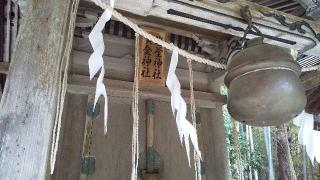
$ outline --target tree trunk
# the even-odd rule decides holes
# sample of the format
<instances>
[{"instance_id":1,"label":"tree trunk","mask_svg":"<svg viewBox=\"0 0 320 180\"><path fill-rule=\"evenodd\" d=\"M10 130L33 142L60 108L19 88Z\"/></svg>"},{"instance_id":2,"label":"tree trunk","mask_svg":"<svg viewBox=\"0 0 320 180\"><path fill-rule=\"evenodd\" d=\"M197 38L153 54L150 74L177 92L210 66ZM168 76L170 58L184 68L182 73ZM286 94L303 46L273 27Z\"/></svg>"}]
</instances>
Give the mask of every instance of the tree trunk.
<instances>
[{"instance_id":1,"label":"tree trunk","mask_svg":"<svg viewBox=\"0 0 320 180\"><path fill-rule=\"evenodd\" d=\"M306 151L305 146L302 146L302 150L303 164L303 180L308 180L307 171L307 166Z\"/></svg>"},{"instance_id":2,"label":"tree trunk","mask_svg":"<svg viewBox=\"0 0 320 180\"><path fill-rule=\"evenodd\" d=\"M312 180L315 180L314 171L314 166L311 162L310 160L309 162L310 166L311 176Z\"/></svg>"},{"instance_id":3,"label":"tree trunk","mask_svg":"<svg viewBox=\"0 0 320 180\"><path fill-rule=\"evenodd\" d=\"M266 148L267 157L268 161L268 180L275 180L274 173L274 169L272 157L271 136L270 131L270 127L264 127L264 137Z\"/></svg>"},{"instance_id":4,"label":"tree trunk","mask_svg":"<svg viewBox=\"0 0 320 180\"><path fill-rule=\"evenodd\" d=\"M255 160L254 158L255 150L253 140L252 126L248 126L249 134L250 146L250 150L253 155L253 157L250 157L254 160ZM253 174L253 178L254 180L258 180L258 173L256 169L252 168Z\"/></svg>"},{"instance_id":5,"label":"tree trunk","mask_svg":"<svg viewBox=\"0 0 320 180\"><path fill-rule=\"evenodd\" d=\"M241 148L239 142L239 134L237 129L238 124L239 123L232 119L231 118L232 126L232 136L234 144L236 150L236 154L237 160L236 158L236 163L238 174L238 180L242 180L244 179L243 176L243 167L241 157Z\"/></svg>"},{"instance_id":6,"label":"tree trunk","mask_svg":"<svg viewBox=\"0 0 320 180\"><path fill-rule=\"evenodd\" d=\"M288 140L287 129L287 125L282 125L277 127L277 133L276 131L277 141L277 154L279 166L279 179L284 180L296 180L296 176L290 152L290 149Z\"/></svg>"},{"instance_id":7,"label":"tree trunk","mask_svg":"<svg viewBox=\"0 0 320 180\"><path fill-rule=\"evenodd\" d=\"M250 138L249 125L244 126L246 127L246 139L247 143L249 146L248 150L249 149L247 152L248 162L248 178L249 180L253 180L253 175L252 171L253 173L252 169L253 170L250 162L252 161L251 152L250 154L251 150L250 152L251 147L250 146L251 146L250 142Z\"/></svg>"},{"instance_id":8,"label":"tree trunk","mask_svg":"<svg viewBox=\"0 0 320 180\"><path fill-rule=\"evenodd\" d=\"M70 11L78 9L71 4L78 1L64 0L28 0L26 13L22 22L17 39L15 53L12 57L10 68L0 107L0 179L6 180L13 179L21 179L44 180L46 175L52 127L55 117L58 96L60 89L62 71L65 61L69 56L67 49L70 44L70 31L73 36L73 29L68 28L73 24L68 20L76 15Z\"/></svg>"}]
</instances>

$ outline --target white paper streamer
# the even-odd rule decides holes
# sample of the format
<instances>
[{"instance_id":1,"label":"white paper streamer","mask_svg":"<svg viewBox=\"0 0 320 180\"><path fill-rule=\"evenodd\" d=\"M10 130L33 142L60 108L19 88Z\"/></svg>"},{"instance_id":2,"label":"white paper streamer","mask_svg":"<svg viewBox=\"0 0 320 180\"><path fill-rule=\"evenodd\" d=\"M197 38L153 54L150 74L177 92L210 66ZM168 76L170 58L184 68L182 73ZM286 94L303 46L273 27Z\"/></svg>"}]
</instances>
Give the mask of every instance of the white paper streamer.
<instances>
[{"instance_id":1,"label":"white paper streamer","mask_svg":"<svg viewBox=\"0 0 320 180\"><path fill-rule=\"evenodd\" d=\"M171 93L171 105L172 111L174 115L176 118L176 122L181 143L184 141L189 164L190 167L190 146L189 137L198 156L201 158L201 154L199 150L196 130L192 124L186 119L187 107L186 103L182 97L181 94L181 86L179 81L175 73L176 68L178 63L178 52L176 48L174 48L169 68L166 84L168 88Z\"/></svg>"},{"instance_id":2,"label":"white paper streamer","mask_svg":"<svg viewBox=\"0 0 320 180\"><path fill-rule=\"evenodd\" d=\"M107 22L111 19L112 13L110 10L106 9L94 27L89 35L89 39L93 49L93 53L91 54L89 59L88 62L89 66L90 80L97 74L100 69L101 71L97 81L96 88L94 104L94 108L92 109L95 109L96 104L100 96L103 96L105 100L104 111L104 134L108 133L107 132L107 128L108 120L107 122L108 112L108 99L105 86L103 83L105 72L105 70L103 58L104 48L105 50L104 40L102 32L103 28L104 29L106 22ZM111 7L113 8L114 4L114 0L110 0Z\"/></svg>"},{"instance_id":3,"label":"white paper streamer","mask_svg":"<svg viewBox=\"0 0 320 180\"><path fill-rule=\"evenodd\" d=\"M311 114L307 113L303 111L302 113L293 120L294 124L300 127L298 135L298 138L299 144L304 145L306 148L307 155L308 155L313 165L314 163L314 159L316 159L319 163L320 161L320 132L315 130L314 129L314 116Z\"/></svg>"}]
</instances>

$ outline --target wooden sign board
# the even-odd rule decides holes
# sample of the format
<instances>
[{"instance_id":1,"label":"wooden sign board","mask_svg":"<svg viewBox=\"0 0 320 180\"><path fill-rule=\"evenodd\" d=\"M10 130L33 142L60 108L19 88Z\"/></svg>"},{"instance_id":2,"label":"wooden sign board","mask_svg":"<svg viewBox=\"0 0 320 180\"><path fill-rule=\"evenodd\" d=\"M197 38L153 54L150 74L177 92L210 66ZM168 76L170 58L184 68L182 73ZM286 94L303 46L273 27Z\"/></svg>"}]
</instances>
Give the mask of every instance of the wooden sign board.
<instances>
[{"instance_id":1,"label":"wooden sign board","mask_svg":"<svg viewBox=\"0 0 320 180\"><path fill-rule=\"evenodd\" d=\"M139 62L140 64L140 68L139 70L140 74L139 78L140 82L155 85L165 86L165 84L167 73L167 50L161 46L152 42L151 41L140 36L140 41L139 54L140 58ZM143 28L144 30L160 39L165 40L163 41L168 41L168 33L164 31L161 31L149 28Z\"/></svg>"}]
</instances>

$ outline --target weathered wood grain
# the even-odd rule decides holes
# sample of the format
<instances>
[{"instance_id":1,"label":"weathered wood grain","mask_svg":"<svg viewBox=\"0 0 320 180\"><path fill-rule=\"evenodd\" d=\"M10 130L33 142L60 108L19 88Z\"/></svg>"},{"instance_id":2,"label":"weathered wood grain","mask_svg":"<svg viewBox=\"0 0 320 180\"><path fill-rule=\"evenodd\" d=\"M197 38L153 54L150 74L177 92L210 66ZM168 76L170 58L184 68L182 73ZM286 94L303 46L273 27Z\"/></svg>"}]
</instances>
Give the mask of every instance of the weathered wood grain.
<instances>
[{"instance_id":1,"label":"weathered wood grain","mask_svg":"<svg viewBox=\"0 0 320 180\"><path fill-rule=\"evenodd\" d=\"M55 180L79 180L81 161L81 155L83 140L85 120L86 115L87 99L88 95L81 95L67 94L67 101L65 104L63 122L62 128L61 132L59 148L56 165L56 169L52 179Z\"/></svg>"},{"instance_id":2,"label":"weathered wood grain","mask_svg":"<svg viewBox=\"0 0 320 180\"><path fill-rule=\"evenodd\" d=\"M131 173L131 149L132 125L133 117L132 119L131 107L132 103L130 99L125 98L121 97L110 97L109 100L108 132L107 135L104 135L103 116L103 103L101 103L100 114L98 120L94 122L93 127L93 136L91 148L91 155L96 157L96 169L95 173L87 178L89 180L99 180L103 179L118 180L126 180L130 179ZM139 136L140 152L143 152L145 148L145 139L146 135L145 128L145 105L143 101L140 101L139 106L140 125L139 126Z\"/></svg>"},{"instance_id":3,"label":"weathered wood grain","mask_svg":"<svg viewBox=\"0 0 320 180\"><path fill-rule=\"evenodd\" d=\"M134 70L133 59L131 56L127 56L120 58L109 56L103 56L106 70L106 77L110 79L120 80L127 81L133 81ZM88 61L90 54L85 52L77 51L72 51L72 65L71 72L75 74L88 75ZM207 73L194 70L194 82L195 90L200 90L204 91L206 87L208 82ZM188 89L189 87L189 74L188 70L183 68L184 67L179 67L175 70L177 75L183 88ZM183 64L184 59L181 59L181 64ZM118 47L116 46L108 46L111 47Z\"/></svg>"},{"instance_id":4,"label":"weathered wood grain","mask_svg":"<svg viewBox=\"0 0 320 180\"><path fill-rule=\"evenodd\" d=\"M204 151L206 172L205 176L207 180L212 179L223 180L228 179L229 175L229 165L228 160L229 158L226 145L225 138L225 131L223 115L222 108L223 103L217 103L216 108L214 109L200 108L200 114L202 131L204 135L203 138ZM208 90L212 92L219 92L222 84L221 80L223 80L223 78L216 79L213 77L209 79Z\"/></svg>"},{"instance_id":5,"label":"weathered wood grain","mask_svg":"<svg viewBox=\"0 0 320 180\"><path fill-rule=\"evenodd\" d=\"M0 151L0 179L6 180L17 179L21 179L44 180L46 175L52 127L55 116L59 83L62 71L60 66L63 62L63 56L66 45L71 42L67 40L66 36L70 25L69 21L71 9L76 7L71 7L71 0L44 0L40 1L28 1L26 15L20 27L20 33L17 38L16 51L12 58L10 70L0 106L0 142L1 146Z\"/></svg>"},{"instance_id":6,"label":"weathered wood grain","mask_svg":"<svg viewBox=\"0 0 320 180\"><path fill-rule=\"evenodd\" d=\"M175 119L174 119L170 105L170 102L160 102L156 101L155 105L154 128L154 146L155 150L159 153L163 161L163 168L160 172L160 175L163 180L190 180L195 179L194 175L193 158L193 149L191 144L190 147L191 167L189 167L187 156L185 149L184 143L181 144L179 137ZM191 119L189 114L186 119Z\"/></svg>"},{"instance_id":7,"label":"weathered wood grain","mask_svg":"<svg viewBox=\"0 0 320 180\"><path fill-rule=\"evenodd\" d=\"M73 75L70 78L68 86L68 92L76 94L93 94L95 91L95 81L89 81L89 78L87 76ZM143 84L140 84L139 91L140 97L144 99L152 98L161 101L170 102L170 94L169 90L165 87L157 86L151 86ZM122 97L132 98L132 88L133 84L132 82L120 81L116 80L106 79L105 83L107 87L107 91L109 96L124 96ZM223 96L217 93L212 93L197 91L195 91L195 99L198 106L202 107L215 108L215 102L226 103L226 96ZM185 99L188 104L190 101L190 91L182 89L182 95Z\"/></svg>"},{"instance_id":8,"label":"weathered wood grain","mask_svg":"<svg viewBox=\"0 0 320 180\"><path fill-rule=\"evenodd\" d=\"M223 121L222 110L220 105L219 108L211 109L201 108L200 112L201 114L201 124L203 128L202 132L203 134L204 151L203 151L205 159L204 158L205 166L205 176L207 180L211 179L224 180L228 179L228 172L229 168L228 159L228 155L226 150L225 137L225 131Z\"/></svg>"},{"instance_id":9,"label":"weathered wood grain","mask_svg":"<svg viewBox=\"0 0 320 180\"><path fill-rule=\"evenodd\" d=\"M92 150L92 155L96 157L96 171L92 176L88 176L88 180L112 179L125 180L130 179L131 169L131 147L132 125L131 104L131 100L121 97L111 97L109 101L112 105L109 112L109 130L106 136L103 135L103 126L102 115L94 124ZM170 103L156 101L155 107L154 126L154 148L160 155L164 165L161 168L161 178L167 180L175 180L179 179L188 180L194 179L194 174L193 167L189 167L184 146L181 146L177 131L176 124L171 111ZM139 130L140 153L145 153L146 139L146 109L144 101L140 101L139 107L140 123Z\"/></svg>"},{"instance_id":10,"label":"weathered wood grain","mask_svg":"<svg viewBox=\"0 0 320 180\"><path fill-rule=\"evenodd\" d=\"M168 54L167 49L157 44L153 43L146 39L141 36L140 35L139 44L139 65L140 63L139 70L139 81L143 83L148 83L151 85L158 85L165 86L165 84L168 68ZM169 34L167 31L160 31L162 30L147 27L143 27L144 30L149 33L161 39L166 42L168 42Z\"/></svg>"}]
</instances>

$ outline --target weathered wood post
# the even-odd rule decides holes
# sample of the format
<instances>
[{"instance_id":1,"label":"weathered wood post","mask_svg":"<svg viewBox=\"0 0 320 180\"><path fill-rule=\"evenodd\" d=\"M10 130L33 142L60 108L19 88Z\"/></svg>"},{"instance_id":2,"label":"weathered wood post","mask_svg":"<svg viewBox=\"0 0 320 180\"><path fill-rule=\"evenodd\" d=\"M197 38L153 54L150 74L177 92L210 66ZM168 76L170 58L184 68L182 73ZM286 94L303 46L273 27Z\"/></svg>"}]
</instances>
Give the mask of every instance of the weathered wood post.
<instances>
[{"instance_id":1,"label":"weathered wood post","mask_svg":"<svg viewBox=\"0 0 320 180\"><path fill-rule=\"evenodd\" d=\"M216 102L216 108L212 109L201 109L201 116L207 116L201 119L205 120L203 123L204 131L203 129L204 135L204 146L205 168L205 173L206 179L214 179L225 180L229 179L229 158L228 153L226 148L225 135L225 131L222 107L223 104ZM215 80L216 77L211 77L209 73L209 79L208 90L212 92L219 92L220 86L223 82Z\"/></svg>"},{"instance_id":2,"label":"weathered wood post","mask_svg":"<svg viewBox=\"0 0 320 180\"><path fill-rule=\"evenodd\" d=\"M31 0L27 2L26 14L19 31L16 43L15 54L13 54L6 85L0 105L0 179L6 180L13 179L25 179L44 180L47 172L47 164L50 151L50 142L53 122L55 117L59 89L61 81L62 71L67 58L69 58L68 46L72 43L73 31L72 26L77 8L78 0Z\"/></svg>"}]
</instances>

